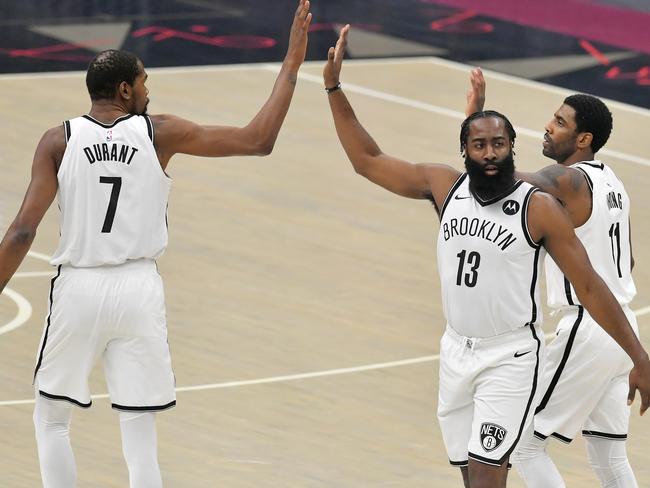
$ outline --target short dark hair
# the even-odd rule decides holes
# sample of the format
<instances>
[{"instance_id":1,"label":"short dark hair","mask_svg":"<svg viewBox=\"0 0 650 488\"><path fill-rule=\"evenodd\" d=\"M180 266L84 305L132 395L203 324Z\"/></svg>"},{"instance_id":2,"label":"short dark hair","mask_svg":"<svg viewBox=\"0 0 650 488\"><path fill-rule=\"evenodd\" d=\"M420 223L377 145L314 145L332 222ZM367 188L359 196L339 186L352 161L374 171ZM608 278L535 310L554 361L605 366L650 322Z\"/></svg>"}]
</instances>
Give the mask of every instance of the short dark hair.
<instances>
[{"instance_id":1,"label":"short dark hair","mask_svg":"<svg viewBox=\"0 0 650 488\"><path fill-rule=\"evenodd\" d=\"M99 53L90 63L87 70L86 79L86 84L91 100L108 99L112 99L115 95L117 88L122 81L126 82L132 86L140 70L138 63L139 59L131 52L120 50L106 50Z\"/></svg>"},{"instance_id":2,"label":"short dark hair","mask_svg":"<svg viewBox=\"0 0 650 488\"><path fill-rule=\"evenodd\" d=\"M591 148L594 153L598 152L607 141L611 133L613 125L612 114L606 105L598 98L590 95L582 94L576 94L566 97L563 103L571 107L575 110L575 119L578 133L583 132L588 132L592 134Z\"/></svg>"},{"instance_id":3,"label":"short dark hair","mask_svg":"<svg viewBox=\"0 0 650 488\"><path fill-rule=\"evenodd\" d=\"M464 120L461 126L460 139L460 148L461 154L465 149L469 132L469 127L474 120L490 117L494 117L503 120L507 130L511 145L511 147L514 147L514 143L516 136L516 132L508 118L499 112L492 110L487 110L483 111L475 112Z\"/></svg>"}]
</instances>

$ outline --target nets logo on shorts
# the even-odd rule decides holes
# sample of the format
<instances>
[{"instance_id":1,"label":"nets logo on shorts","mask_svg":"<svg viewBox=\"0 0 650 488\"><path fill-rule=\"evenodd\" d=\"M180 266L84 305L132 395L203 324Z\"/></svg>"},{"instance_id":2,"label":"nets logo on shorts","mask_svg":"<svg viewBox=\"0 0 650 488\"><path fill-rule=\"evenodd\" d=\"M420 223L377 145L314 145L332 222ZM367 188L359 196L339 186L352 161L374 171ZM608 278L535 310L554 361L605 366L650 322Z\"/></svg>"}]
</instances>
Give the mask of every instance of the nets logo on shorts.
<instances>
[{"instance_id":1,"label":"nets logo on shorts","mask_svg":"<svg viewBox=\"0 0 650 488\"><path fill-rule=\"evenodd\" d=\"M490 423L481 423L480 435L481 445L486 452L492 451L501 445L507 433L506 429L496 424Z\"/></svg>"},{"instance_id":2,"label":"nets logo on shorts","mask_svg":"<svg viewBox=\"0 0 650 488\"><path fill-rule=\"evenodd\" d=\"M508 215L514 215L518 212L520 208L520 204L516 201L512 200L508 200L503 204L502 208L504 213Z\"/></svg>"}]
</instances>

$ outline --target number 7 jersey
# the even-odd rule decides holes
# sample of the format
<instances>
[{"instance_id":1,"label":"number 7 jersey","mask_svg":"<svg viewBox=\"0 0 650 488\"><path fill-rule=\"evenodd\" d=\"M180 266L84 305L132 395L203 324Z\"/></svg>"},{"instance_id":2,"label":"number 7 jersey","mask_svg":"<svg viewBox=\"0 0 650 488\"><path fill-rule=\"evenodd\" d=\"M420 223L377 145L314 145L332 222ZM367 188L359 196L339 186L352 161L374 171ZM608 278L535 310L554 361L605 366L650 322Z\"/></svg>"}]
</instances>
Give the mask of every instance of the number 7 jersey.
<instances>
[{"instance_id":1,"label":"number 7 jersey","mask_svg":"<svg viewBox=\"0 0 650 488\"><path fill-rule=\"evenodd\" d=\"M539 284L542 262L545 254L544 249L532 240L527 227L527 213L530 196L537 190L528 183L519 181L503 194L488 201L483 200L471 191L467 174L463 174L453 186L446 198L440 212L440 228L437 247L437 260L441 284L443 308L448 325L461 336L485 338L509 332L530 324L542 324Z\"/></svg>"},{"instance_id":2,"label":"number 7 jersey","mask_svg":"<svg viewBox=\"0 0 650 488\"><path fill-rule=\"evenodd\" d=\"M51 261L52 265L69 264L76 267L89 267L121 264L129 260L145 258L154 259L162 255L167 245L167 205L172 180L163 172L154 147L154 130L150 118L145 115L126 115L117 119L111 124L104 124L87 115L64 122L66 147L58 173L58 201L61 217L59 245Z\"/></svg>"}]
</instances>

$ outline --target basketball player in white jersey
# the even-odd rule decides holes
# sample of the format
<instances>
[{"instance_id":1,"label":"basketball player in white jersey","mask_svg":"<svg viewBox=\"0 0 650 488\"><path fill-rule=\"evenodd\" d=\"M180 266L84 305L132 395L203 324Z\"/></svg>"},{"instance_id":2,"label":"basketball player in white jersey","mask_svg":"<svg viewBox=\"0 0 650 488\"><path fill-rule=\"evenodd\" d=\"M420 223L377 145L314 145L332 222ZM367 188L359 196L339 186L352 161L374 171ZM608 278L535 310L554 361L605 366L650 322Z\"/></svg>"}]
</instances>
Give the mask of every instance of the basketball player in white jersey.
<instances>
[{"instance_id":1,"label":"basketball player in white jersey","mask_svg":"<svg viewBox=\"0 0 650 488\"><path fill-rule=\"evenodd\" d=\"M641 391L643 412L650 404L650 361L619 304L592 267L566 213L553 197L514 177L513 150L515 131L505 117L495 112L480 112L466 119L461 128L461 149L465 156L466 174L443 164L412 164L385 154L358 121L339 83L339 79L349 26L342 28L336 47L330 48L323 76L338 136L356 172L396 194L415 199L429 199L435 204L441 223L438 241L438 263L447 328L441 340L438 418L451 464L461 467L465 487L492 488L505 486L509 456L532 425L533 412L540 393L539 383L544 355L544 342L540 328L539 289L540 267L545 249L549 252L572 283L577 297L610 335L625 349L635 364L629 376L632 395L637 388Z\"/></svg>"},{"instance_id":2,"label":"basketball player in white jersey","mask_svg":"<svg viewBox=\"0 0 650 488\"><path fill-rule=\"evenodd\" d=\"M551 436L568 444L581 430L586 443L589 462L604 488L633 488L638 485L627 457L625 446L629 424L630 408L627 401L627 375L632 365L624 351L602 331L582 305L573 288L552 260L546 260L546 274L549 307L561 315L554 340L548 345L546 370L542 382L543 394L534 419L534 436L524 441L513 458L519 472L530 488L561 488L565 485L559 472L545 450ZM580 94L567 97L545 128L543 155L557 162L535 173L516 173L518 177L555 196L568 211L577 236L586 248L590 260L625 312L631 325L638 335L637 319L628 306L637 292L631 274L633 263L630 235L630 201L623 185L611 168L595 158L595 154L607 141L612 129L612 116L605 104L596 97ZM485 99L485 81L480 69L474 69L470 76L471 85L466 112L481 110Z\"/></svg>"},{"instance_id":3,"label":"basketball player in white jersey","mask_svg":"<svg viewBox=\"0 0 650 488\"><path fill-rule=\"evenodd\" d=\"M61 237L51 263L58 267L49 295L49 312L38 354L35 375L36 397L34 420L43 485L47 488L70 488L76 486L76 468L70 443L69 428L73 405L88 408L91 404L87 378L95 362L102 355L112 406L119 411L123 450L133 488L151 488L163 486L157 459L155 412L175 406L175 384L167 341L163 287L155 262L167 245L166 209L171 182L165 171L174 153L213 157L233 155L261 155L270 154L292 99L299 68L305 57L311 15L308 0L300 0L293 20L287 53L269 99L246 127L203 126L171 115L147 115L147 75L141 61L129 52L112 50L100 53L89 65L86 81L92 103L90 112L45 132L34 155L31 181L22 206L0 245L0 291L4 288L28 252L40 221L57 194L61 215Z\"/></svg>"}]
</instances>

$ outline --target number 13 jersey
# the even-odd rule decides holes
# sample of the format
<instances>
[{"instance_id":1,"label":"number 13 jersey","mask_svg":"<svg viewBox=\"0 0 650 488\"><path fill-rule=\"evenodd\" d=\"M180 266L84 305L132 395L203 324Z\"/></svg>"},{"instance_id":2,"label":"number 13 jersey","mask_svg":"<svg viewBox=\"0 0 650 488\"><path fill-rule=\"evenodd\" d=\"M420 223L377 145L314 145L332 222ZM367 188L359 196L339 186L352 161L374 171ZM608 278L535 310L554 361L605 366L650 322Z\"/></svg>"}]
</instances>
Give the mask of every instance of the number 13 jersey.
<instances>
[{"instance_id":1,"label":"number 13 jersey","mask_svg":"<svg viewBox=\"0 0 650 488\"><path fill-rule=\"evenodd\" d=\"M111 124L105 124L85 115L65 122L66 147L58 173L58 202L61 214L60 242L51 261L53 265L67 264L77 267L89 267L121 264L129 260L145 258L154 259L163 254L168 242L167 223L167 204L172 180L163 172L154 147L154 133L152 121L145 115L126 115L117 119Z\"/></svg>"},{"instance_id":2,"label":"number 13 jersey","mask_svg":"<svg viewBox=\"0 0 650 488\"><path fill-rule=\"evenodd\" d=\"M443 306L448 325L461 336L483 338L497 336L530 324L541 324L542 318L539 296L539 280L545 250L532 240L528 230L527 213L530 196L537 190L528 183L520 181L503 194L485 202L471 191L467 174L463 174L453 186L446 198L440 212L441 221L437 247L438 269L440 274Z\"/></svg>"}]
</instances>

